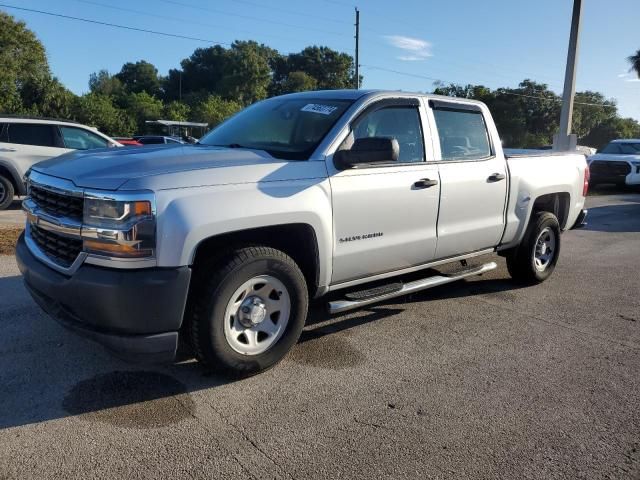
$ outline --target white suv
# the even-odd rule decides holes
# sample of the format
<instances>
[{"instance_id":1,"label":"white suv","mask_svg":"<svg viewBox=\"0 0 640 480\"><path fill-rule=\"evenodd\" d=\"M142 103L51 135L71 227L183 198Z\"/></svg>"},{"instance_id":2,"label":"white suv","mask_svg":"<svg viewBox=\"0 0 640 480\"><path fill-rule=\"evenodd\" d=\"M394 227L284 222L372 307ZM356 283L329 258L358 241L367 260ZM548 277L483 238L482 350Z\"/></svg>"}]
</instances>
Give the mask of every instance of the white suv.
<instances>
[{"instance_id":1,"label":"white suv","mask_svg":"<svg viewBox=\"0 0 640 480\"><path fill-rule=\"evenodd\" d=\"M114 140L93 128L69 121L51 119L16 117L0 117L0 210L4 210L12 203L14 195L26 195L23 177L32 165L74 150L82 150L123 146Z\"/></svg>"}]
</instances>

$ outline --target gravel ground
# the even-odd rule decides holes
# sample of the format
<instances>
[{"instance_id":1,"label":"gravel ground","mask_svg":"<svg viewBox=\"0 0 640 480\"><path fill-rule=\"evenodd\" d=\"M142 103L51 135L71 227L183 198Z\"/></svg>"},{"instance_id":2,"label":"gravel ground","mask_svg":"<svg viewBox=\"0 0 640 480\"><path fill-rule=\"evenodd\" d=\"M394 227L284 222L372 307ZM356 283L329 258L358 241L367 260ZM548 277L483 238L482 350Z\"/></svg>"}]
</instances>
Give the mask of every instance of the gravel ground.
<instances>
[{"instance_id":1,"label":"gravel ground","mask_svg":"<svg viewBox=\"0 0 640 480\"><path fill-rule=\"evenodd\" d=\"M0 259L0 479L11 478L373 478L640 478L640 194L590 197L589 227L564 234L560 263L550 280L536 287L520 288L510 282L501 258L497 272L331 319L317 308L299 343L282 364L261 375L234 383L204 374L192 360L168 367L142 367L121 363L90 342L70 334L41 313L24 290L13 256Z\"/></svg>"}]
</instances>

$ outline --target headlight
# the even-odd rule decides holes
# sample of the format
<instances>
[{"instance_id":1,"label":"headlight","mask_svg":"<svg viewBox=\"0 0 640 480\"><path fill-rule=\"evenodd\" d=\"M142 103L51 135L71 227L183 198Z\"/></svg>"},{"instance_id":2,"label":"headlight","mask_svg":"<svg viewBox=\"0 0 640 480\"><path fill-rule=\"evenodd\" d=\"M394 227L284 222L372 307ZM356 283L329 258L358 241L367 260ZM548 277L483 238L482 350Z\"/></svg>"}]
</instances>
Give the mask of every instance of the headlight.
<instances>
[{"instance_id":1,"label":"headlight","mask_svg":"<svg viewBox=\"0 0 640 480\"><path fill-rule=\"evenodd\" d=\"M136 258L153 257L155 253L155 235L156 225L153 193L130 194L130 198L108 198L90 195L85 196L82 232L84 251L94 254L123 258Z\"/></svg>"}]
</instances>

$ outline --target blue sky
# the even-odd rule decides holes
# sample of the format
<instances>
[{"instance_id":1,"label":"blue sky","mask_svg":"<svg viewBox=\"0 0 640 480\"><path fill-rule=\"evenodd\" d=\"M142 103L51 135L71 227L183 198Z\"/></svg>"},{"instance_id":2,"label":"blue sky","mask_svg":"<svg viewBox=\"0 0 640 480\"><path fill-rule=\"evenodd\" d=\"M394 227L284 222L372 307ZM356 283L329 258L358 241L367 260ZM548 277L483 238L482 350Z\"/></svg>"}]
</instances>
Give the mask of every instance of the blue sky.
<instances>
[{"instance_id":1,"label":"blue sky","mask_svg":"<svg viewBox=\"0 0 640 480\"><path fill-rule=\"evenodd\" d=\"M490 87L515 86L525 77L546 83L559 94L562 90L572 4L572 0L399 0L392 2L381 0L221 0L215 1L171 0L0 0L0 3L227 43L237 39L254 39L286 53L300 50L309 45L324 45L353 54L353 8L357 4L361 12L361 62L365 88L374 88L431 91L434 78L447 82L483 84ZM87 92L89 74L104 68L115 74L124 62L144 59L153 63L164 74L199 47L208 46L205 42L165 37L95 25L0 7L25 22L45 44L53 72L67 87L77 93ZM620 113L640 120L640 82L628 72L626 57L640 48L640 0L584 0L577 90L595 90L617 100ZM393 70L417 76L403 75L385 70Z\"/></svg>"}]
</instances>

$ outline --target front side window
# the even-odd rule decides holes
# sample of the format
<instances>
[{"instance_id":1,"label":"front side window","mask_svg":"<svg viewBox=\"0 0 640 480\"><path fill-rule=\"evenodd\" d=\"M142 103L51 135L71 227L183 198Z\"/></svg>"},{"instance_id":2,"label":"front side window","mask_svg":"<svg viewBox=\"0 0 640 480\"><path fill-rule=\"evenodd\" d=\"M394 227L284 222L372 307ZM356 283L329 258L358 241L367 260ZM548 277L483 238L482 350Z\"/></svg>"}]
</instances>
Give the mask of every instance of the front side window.
<instances>
[{"instance_id":1,"label":"front side window","mask_svg":"<svg viewBox=\"0 0 640 480\"><path fill-rule=\"evenodd\" d=\"M406 107L388 107L376 110L358 119L353 128L353 135L354 139L373 137L395 138L399 145L399 162L424 162L424 145L419 113L417 107Z\"/></svg>"},{"instance_id":2,"label":"front side window","mask_svg":"<svg viewBox=\"0 0 640 480\"><path fill-rule=\"evenodd\" d=\"M435 108L433 112L439 136L442 160L476 160L491 156L491 149L485 122L481 112L472 110L459 110L443 108Z\"/></svg>"},{"instance_id":3,"label":"front side window","mask_svg":"<svg viewBox=\"0 0 640 480\"><path fill-rule=\"evenodd\" d=\"M108 146L108 141L105 139L97 135L83 129L72 127L67 127L61 126L60 128L64 142L66 148L72 149L83 150L98 148L104 148Z\"/></svg>"},{"instance_id":4,"label":"front side window","mask_svg":"<svg viewBox=\"0 0 640 480\"><path fill-rule=\"evenodd\" d=\"M612 154L629 155L636 155L640 154L640 143L622 142L611 142L598 153Z\"/></svg>"},{"instance_id":5,"label":"front side window","mask_svg":"<svg viewBox=\"0 0 640 480\"><path fill-rule=\"evenodd\" d=\"M56 137L54 129L51 125L20 123L12 123L8 125L7 140L10 143L36 146L53 147L59 146L56 143Z\"/></svg>"},{"instance_id":6,"label":"front side window","mask_svg":"<svg viewBox=\"0 0 640 480\"><path fill-rule=\"evenodd\" d=\"M199 142L200 144L233 148L244 148L264 150L276 158L307 160L332 127L352 103L352 101L305 98L281 98L277 97L254 104L227 120L203 137Z\"/></svg>"}]
</instances>

